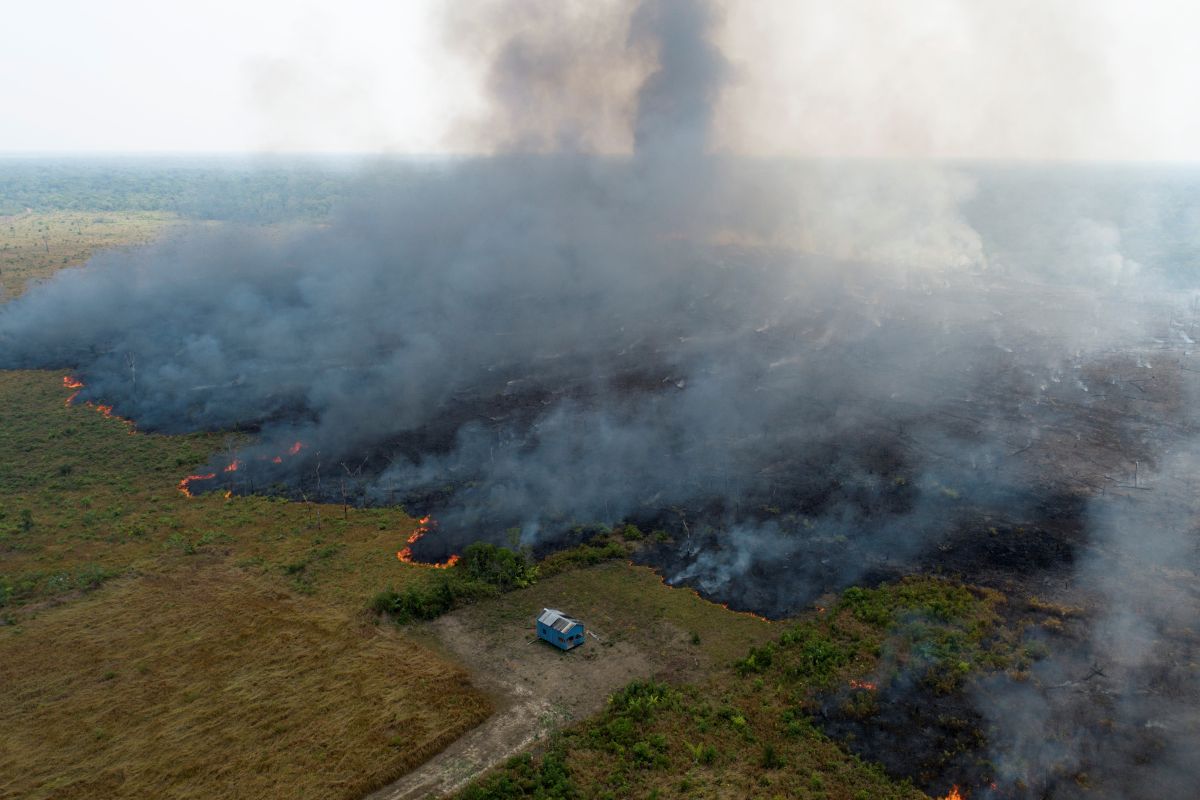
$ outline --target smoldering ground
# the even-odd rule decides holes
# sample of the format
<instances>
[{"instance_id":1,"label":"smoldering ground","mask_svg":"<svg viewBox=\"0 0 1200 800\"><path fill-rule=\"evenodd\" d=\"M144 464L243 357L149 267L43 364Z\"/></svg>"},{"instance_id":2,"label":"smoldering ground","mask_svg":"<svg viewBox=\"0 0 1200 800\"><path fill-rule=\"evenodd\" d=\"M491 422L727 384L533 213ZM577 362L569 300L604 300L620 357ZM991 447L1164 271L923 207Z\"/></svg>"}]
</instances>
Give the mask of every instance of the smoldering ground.
<instances>
[{"instance_id":1,"label":"smoldering ground","mask_svg":"<svg viewBox=\"0 0 1200 800\"><path fill-rule=\"evenodd\" d=\"M141 249L101 254L82 269L66 270L0 310L0 365L69 369L87 384L79 398L103 401L146 431L250 429L255 442L214 459L192 489L282 493L432 511L440 526L416 546L417 558L439 559L476 539L506 542L515 527L523 544L545 551L570 540L576 527L630 521L669 534L643 554L672 580L739 607L781 616L850 581L924 567L995 584L1060 588L1091 574L1085 552L1096 534L1090 499L1131 483L1135 462L1149 470L1195 425L1187 387L1197 318L1180 257L1194 251L1195 192L1173 180L1072 172L1027 174L940 165L795 163L712 153L713 104L734 72L709 37L721 9L685 0L648 0L579 33L572 12L540 5L539 26L471 30L494 63L496 156L435 163L376 164L326 226L283 234L246 227L198 228ZM569 86L597 92L606 133L630 144L630 155L605 155L576 115L577 88L555 89L564 64ZM587 78L598 70L624 76L613 86ZM1105 594L1101 606L1118 610L1123 600Z\"/></svg>"},{"instance_id":2,"label":"smoldering ground","mask_svg":"<svg viewBox=\"0 0 1200 800\"><path fill-rule=\"evenodd\" d=\"M1131 483L1090 500L1087 515L1093 543L1081 557L1069 588L1050 596L1076 610L1065 626L1032 629L1028 641L1049 654L1016 680L1004 675L986 678L978 687L974 697L986 720L997 778L996 796L1151 798L1194 794L1197 776L1193 755L1200 738L1200 695L1195 680L1200 635L1195 574L1200 566L1195 499L1196 439L1186 436L1166 445L1157 468L1142 472L1136 487Z\"/></svg>"},{"instance_id":3,"label":"smoldering ground","mask_svg":"<svg viewBox=\"0 0 1200 800\"><path fill-rule=\"evenodd\" d=\"M935 242L956 238L967 247L928 250L898 265L883 258L888 231L864 242L868 256L836 257L790 243L786 203L722 206L721 200L760 186L781 197L786 187L734 162L708 161L706 194L699 199L633 163L576 156L503 158L398 174L394 186L372 185L328 227L280 239L244 231L194 232L138 251L105 255L32 291L4 311L4 351L8 365L73 366L87 385L81 399L103 400L146 430L256 428L259 442L213 461L211 488L268 491L274 486L371 503L404 503L435 512L441 522L431 558L474 538L503 539L507 529L520 526L525 543L548 546L573 525L636 518L679 535L682 556L706 541L774 540L777 557L747 561L715 556L707 544L669 577L686 576L710 592L744 604L735 570L756 561L784 565L815 541L852 542L874 557L900 561L943 535L959 509L1002 502L1016 515L1043 480L1069 484L1075 473L1044 476L1025 464L1044 423L1120 399L1094 399L1102 376L1086 370L1129 336L1144 345L1142 326L1106 287L1050 287L989 272L964 220L940 203L930 203L944 218L902 219L898 248L926 228ZM1099 453L1101 460L1136 458L1142 431L1114 416L1103 421L1128 447ZM810 592L775 580L781 598L753 604L775 614L797 607ZM836 564L828 584L854 577ZM862 214L876 213L867 200L854 198Z\"/></svg>"},{"instance_id":4,"label":"smoldering ground","mask_svg":"<svg viewBox=\"0 0 1200 800\"><path fill-rule=\"evenodd\" d=\"M192 490L278 491L367 503L400 503L439 515L439 535L421 542L430 558L519 527L523 543L545 550L576 525L632 519L667 530L677 542L653 554L669 575L737 604L780 615L871 567L901 567L983 512L1035 517L1046 492L1079 492L1148 451L1151 429L1116 392L1096 390L1112 377L1104 362L1159 337L1185 343L1159 272L1125 252L1121 213L1075 201L1068 213L1021 215L1038 188L938 166L802 164L711 155L714 104L733 71L709 37L721 10L709 4L666 0L592 11L579 4L534 4L528 26L496 3L451 18L464 39L492 60L494 144L518 152L444 164L379 164L324 228L281 236L246 228L197 229L140 250L100 255L84 270L68 270L3 309L0 351L7 366L71 366L87 385L80 399L101 399L146 430L252 429L258 442L215 459ZM627 75L627 97L595 103L627 129L632 156L602 156L578 132L579 108L562 100L608 73ZM1085 419L1094 441L1086 462L1029 461Z\"/></svg>"}]
</instances>

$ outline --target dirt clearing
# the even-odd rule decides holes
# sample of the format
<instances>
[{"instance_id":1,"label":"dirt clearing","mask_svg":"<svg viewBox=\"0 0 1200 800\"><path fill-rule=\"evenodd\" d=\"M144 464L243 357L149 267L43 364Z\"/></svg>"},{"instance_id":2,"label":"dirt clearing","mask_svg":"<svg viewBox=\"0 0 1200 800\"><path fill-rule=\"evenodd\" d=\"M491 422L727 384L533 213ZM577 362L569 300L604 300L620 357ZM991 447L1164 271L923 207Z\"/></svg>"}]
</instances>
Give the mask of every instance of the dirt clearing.
<instances>
[{"instance_id":1,"label":"dirt clearing","mask_svg":"<svg viewBox=\"0 0 1200 800\"><path fill-rule=\"evenodd\" d=\"M427 636L468 668L474 684L491 695L497 709L492 718L389 787L370 796L369 800L407 800L443 796L463 788L469 781L557 729L600 711L611 693L634 679L655 676L674 681L692 680L776 634L776 626L704 601L691 592L666 586L647 568L615 563L549 578L527 589L451 613L425 626ZM584 620L590 632L586 644L567 653L534 638L534 617L545 606L557 607Z\"/></svg>"}]
</instances>

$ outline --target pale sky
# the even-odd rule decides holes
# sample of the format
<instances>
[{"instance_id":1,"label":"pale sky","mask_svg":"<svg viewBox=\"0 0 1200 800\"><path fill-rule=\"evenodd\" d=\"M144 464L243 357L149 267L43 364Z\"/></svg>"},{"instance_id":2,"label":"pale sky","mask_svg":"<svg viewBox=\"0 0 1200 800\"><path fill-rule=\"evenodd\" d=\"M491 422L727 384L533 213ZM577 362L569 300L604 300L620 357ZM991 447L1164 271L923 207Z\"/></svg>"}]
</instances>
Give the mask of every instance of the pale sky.
<instances>
[{"instance_id":1,"label":"pale sky","mask_svg":"<svg viewBox=\"0 0 1200 800\"><path fill-rule=\"evenodd\" d=\"M1175 0L733 0L718 38L736 72L717 112L717 146L737 153L829 156L1200 160L1200 4ZM481 112L480 67L446 45L436 0L155 0L0 0L0 152L447 152L463 146L452 133Z\"/></svg>"}]
</instances>

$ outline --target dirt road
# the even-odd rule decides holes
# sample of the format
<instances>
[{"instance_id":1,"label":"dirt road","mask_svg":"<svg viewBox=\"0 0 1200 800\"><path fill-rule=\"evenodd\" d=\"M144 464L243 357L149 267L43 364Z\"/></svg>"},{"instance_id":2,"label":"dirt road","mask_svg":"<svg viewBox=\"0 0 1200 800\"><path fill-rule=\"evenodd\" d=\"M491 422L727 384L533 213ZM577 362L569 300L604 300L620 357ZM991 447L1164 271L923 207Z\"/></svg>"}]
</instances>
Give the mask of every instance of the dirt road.
<instances>
[{"instance_id":1,"label":"dirt road","mask_svg":"<svg viewBox=\"0 0 1200 800\"><path fill-rule=\"evenodd\" d=\"M589 636L586 645L566 653L533 637L532 614L513 617L496 624L496 617L470 608L443 617L430 624L430 632L470 670L477 685L494 695L498 711L488 720L429 761L391 785L369 796L368 800L412 800L445 796L465 786L469 781L563 725L599 710L611 692L638 677L650 676L663 668L633 643Z\"/></svg>"}]
</instances>

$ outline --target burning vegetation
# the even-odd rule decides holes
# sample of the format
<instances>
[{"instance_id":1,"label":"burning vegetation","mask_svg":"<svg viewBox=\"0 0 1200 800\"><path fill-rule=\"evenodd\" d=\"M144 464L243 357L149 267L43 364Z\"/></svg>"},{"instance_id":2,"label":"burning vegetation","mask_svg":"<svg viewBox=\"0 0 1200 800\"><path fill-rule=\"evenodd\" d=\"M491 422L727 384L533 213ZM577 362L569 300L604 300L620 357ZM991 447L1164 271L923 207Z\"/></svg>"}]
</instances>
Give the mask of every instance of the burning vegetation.
<instances>
[{"instance_id":1,"label":"burning vegetation","mask_svg":"<svg viewBox=\"0 0 1200 800\"><path fill-rule=\"evenodd\" d=\"M797 709L849 748L940 793L982 795L993 780L1011 796L1070 795L1086 774L1117 796L1145 796L1160 787L1194 789L1197 691L1180 666L1194 661L1196 607L1195 495L1197 288L1182 266L1194 260L1195 190L1155 176L1001 171L988 167L820 165L760 161L713 154L713 108L732 71L711 35L721 16L712 3L648 0L622 19L619 58L642 70L625 122L631 151L625 158L590 152L578 125L511 87L551 87L582 32L555 26L519 37L497 18L493 83L498 100L530 100L496 108L497 155L437 167L397 165L361 181L328 225L284 236L198 228L143 249L113 253L33 289L0 311L0 366L74 368L62 383L107 417L115 407L146 431L240 430L254 440L178 481L183 495L217 491L405 507L425 516L396 557L429 566L430 589L388 590L375 600L380 614L420 619L533 579L531 559L576 544L580 529L629 523L665 533L636 552L669 582L762 617L785 618L856 582L872 588L914 572L950 575L1014 597L1075 597L1092 613L1054 642L1064 653L1051 662L1025 660L986 694L968 680L991 657L1006 660L1019 645L1001 636L995 648L959 629L955 596L911 618L855 594L844 596L840 619L900 628L903 644L872 686L845 669L858 651L832 631L758 651L738 667L745 674L765 673L779 656L809 680ZM1106 662L1078 693L1080 663ZM946 637L916 648L931 627ZM646 738L647 764L661 758Z\"/></svg>"},{"instance_id":2,"label":"burning vegetation","mask_svg":"<svg viewBox=\"0 0 1200 800\"><path fill-rule=\"evenodd\" d=\"M424 564L413 560L411 547L428 533L437 524L427 515L418 520L419 526L407 537L406 546L397 552L397 557L400 562L444 569L452 567L461 559L458 555L451 555L444 563Z\"/></svg>"},{"instance_id":3,"label":"burning vegetation","mask_svg":"<svg viewBox=\"0 0 1200 800\"><path fill-rule=\"evenodd\" d=\"M95 410L106 418L115 418L124 423L129 429L129 434L136 433L136 424L131 420L113 415L113 406L93 402L89 400L84 402L84 407ZM64 405L71 406L85 386L83 382L74 377L67 375L62 378L63 387L74 391L64 400Z\"/></svg>"}]
</instances>

